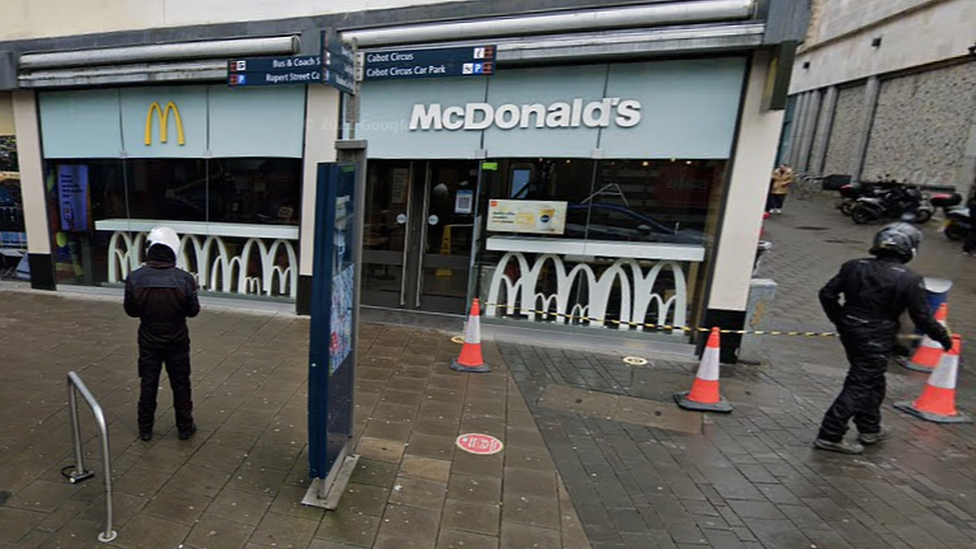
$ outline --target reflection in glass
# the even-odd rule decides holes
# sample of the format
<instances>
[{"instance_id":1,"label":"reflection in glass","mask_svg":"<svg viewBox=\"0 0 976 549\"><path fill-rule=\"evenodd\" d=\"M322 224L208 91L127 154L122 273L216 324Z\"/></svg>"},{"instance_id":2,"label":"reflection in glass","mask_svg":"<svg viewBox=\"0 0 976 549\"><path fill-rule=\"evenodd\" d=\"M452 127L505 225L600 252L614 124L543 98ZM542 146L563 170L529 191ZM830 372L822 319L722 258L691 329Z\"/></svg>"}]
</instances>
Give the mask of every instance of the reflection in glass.
<instances>
[{"instance_id":1,"label":"reflection in glass","mask_svg":"<svg viewBox=\"0 0 976 549\"><path fill-rule=\"evenodd\" d=\"M210 222L276 224L295 225L299 223L301 196L301 160L280 158L236 158L210 160L209 167Z\"/></svg>"},{"instance_id":2,"label":"reflection in glass","mask_svg":"<svg viewBox=\"0 0 976 549\"><path fill-rule=\"evenodd\" d=\"M132 159L125 160L130 217L134 219L197 221L207 221L207 161L202 159Z\"/></svg>"}]
</instances>

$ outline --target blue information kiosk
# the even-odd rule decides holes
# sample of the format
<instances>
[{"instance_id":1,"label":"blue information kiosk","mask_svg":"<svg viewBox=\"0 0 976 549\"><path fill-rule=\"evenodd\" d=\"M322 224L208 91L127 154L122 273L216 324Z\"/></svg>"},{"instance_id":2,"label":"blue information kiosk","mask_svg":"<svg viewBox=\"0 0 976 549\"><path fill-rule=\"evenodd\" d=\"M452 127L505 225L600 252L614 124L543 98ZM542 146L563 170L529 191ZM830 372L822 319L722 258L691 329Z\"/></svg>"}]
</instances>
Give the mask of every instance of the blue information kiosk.
<instances>
[{"instance_id":1,"label":"blue information kiosk","mask_svg":"<svg viewBox=\"0 0 976 549\"><path fill-rule=\"evenodd\" d=\"M353 418L354 376L358 327L359 268L362 195L358 188L360 171L357 163L319 163L317 179L316 216L311 313L308 399L309 471L312 482L302 504L335 509L358 460L351 452Z\"/></svg>"}]
</instances>

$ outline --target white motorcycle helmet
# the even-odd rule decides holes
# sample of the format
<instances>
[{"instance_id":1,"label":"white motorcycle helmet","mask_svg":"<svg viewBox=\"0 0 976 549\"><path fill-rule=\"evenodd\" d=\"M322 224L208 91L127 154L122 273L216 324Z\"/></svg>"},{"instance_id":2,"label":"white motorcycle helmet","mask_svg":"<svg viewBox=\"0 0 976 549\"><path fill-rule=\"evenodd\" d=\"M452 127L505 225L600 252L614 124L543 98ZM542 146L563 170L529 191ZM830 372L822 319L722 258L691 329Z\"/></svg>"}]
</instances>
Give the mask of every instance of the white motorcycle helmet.
<instances>
[{"instance_id":1,"label":"white motorcycle helmet","mask_svg":"<svg viewBox=\"0 0 976 549\"><path fill-rule=\"evenodd\" d=\"M172 228L160 226L152 229L149 233L147 239L147 248L151 248L153 245L160 244L164 245L172 250L174 254L174 258L179 258L181 243L178 235Z\"/></svg>"}]
</instances>

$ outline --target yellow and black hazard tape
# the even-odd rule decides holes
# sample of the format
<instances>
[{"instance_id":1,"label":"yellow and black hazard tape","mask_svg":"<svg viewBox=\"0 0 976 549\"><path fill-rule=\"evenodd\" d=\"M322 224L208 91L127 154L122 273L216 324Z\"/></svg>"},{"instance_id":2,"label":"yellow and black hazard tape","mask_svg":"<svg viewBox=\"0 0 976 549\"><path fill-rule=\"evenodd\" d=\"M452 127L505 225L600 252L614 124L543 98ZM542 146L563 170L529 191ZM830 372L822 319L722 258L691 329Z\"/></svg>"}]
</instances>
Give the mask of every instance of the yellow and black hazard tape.
<instances>
[{"instance_id":1,"label":"yellow and black hazard tape","mask_svg":"<svg viewBox=\"0 0 976 549\"><path fill-rule=\"evenodd\" d=\"M522 313L528 313L550 317L563 318L574 321L580 321L598 324L604 324L621 325L636 328L642 327L649 330L674 332L679 331L687 333L710 333L713 328L700 327L678 326L663 324L644 323L611 319L599 319L586 316L574 315L549 311L515 307L510 307L504 304L485 304ZM811 338L824 337L839 337L838 332L806 331L762 330L741 330L719 329L720 334L727 335L787 336ZM913 334L903 334L898 337L905 339L919 339L923 337Z\"/></svg>"}]
</instances>

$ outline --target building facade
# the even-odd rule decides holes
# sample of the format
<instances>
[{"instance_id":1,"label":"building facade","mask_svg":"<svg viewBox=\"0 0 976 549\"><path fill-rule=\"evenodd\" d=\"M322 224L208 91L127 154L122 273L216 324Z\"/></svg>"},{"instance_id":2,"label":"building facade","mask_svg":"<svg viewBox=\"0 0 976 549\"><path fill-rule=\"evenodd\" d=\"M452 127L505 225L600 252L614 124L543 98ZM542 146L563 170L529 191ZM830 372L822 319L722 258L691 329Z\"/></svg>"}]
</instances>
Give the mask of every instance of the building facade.
<instances>
[{"instance_id":1,"label":"building facade","mask_svg":"<svg viewBox=\"0 0 976 549\"><path fill-rule=\"evenodd\" d=\"M816 174L847 174L862 180L893 179L926 185L953 186L966 194L976 179L976 35L973 31L976 3L966 0L867 0L855 3L838 0L817 0L806 39L797 56L791 88L791 111L784 134L782 159L801 171Z\"/></svg>"},{"instance_id":2,"label":"building facade","mask_svg":"<svg viewBox=\"0 0 976 549\"><path fill-rule=\"evenodd\" d=\"M316 165L336 160L345 146L365 147L367 184L364 211L362 303L373 308L462 317L474 296L483 299L486 320L507 327L689 344L689 333L655 325L742 327L768 179L784 117L774 90L785 87L792 48L806 27L807 3L784 0L707 0L595 3L570 0L546 0L521 13L503 1L433 2L393 0L361 11L355 2L313 2L265 13L262 2L236 2L233 10L201 9L173 0L139 3L120 1L118 18L70 21L59 27L36 12L17 13L0 46L0 89L9 94L19 152L32 282L38 289L67 284L118 286L143 260L146 232L159 223L171 226L184 237L180 265L195 275L203 292L296 302L298 311L306 310L312 265ZM404 79L366 73L354 96L321 84L227 87L228 59L317 53L326 28L358 52L362 63L426 49L487 46L496 52L491 75Z\"/></svg>"}]
</instances>

